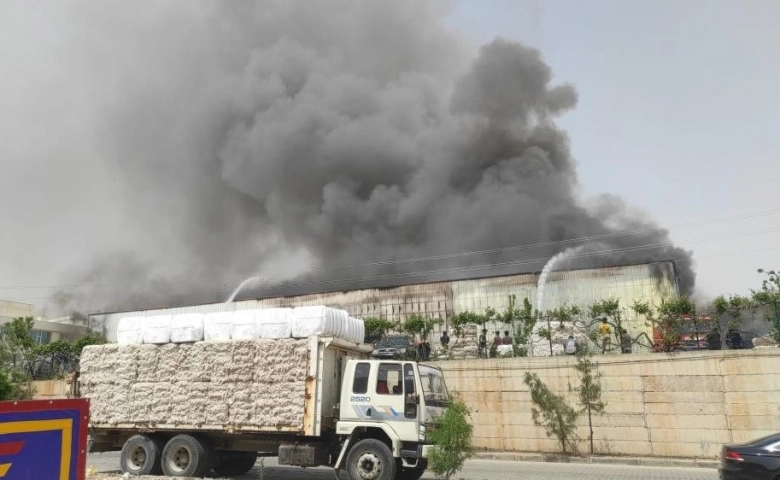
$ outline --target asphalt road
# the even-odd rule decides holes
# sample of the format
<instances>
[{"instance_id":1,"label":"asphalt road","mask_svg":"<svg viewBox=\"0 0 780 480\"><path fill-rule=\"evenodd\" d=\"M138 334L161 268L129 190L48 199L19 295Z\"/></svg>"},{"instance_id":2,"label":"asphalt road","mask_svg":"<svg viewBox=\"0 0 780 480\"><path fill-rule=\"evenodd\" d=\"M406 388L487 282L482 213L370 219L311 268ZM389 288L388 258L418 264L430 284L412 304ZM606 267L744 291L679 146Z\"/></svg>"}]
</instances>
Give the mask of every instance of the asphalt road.
<instances>
[{"instance_id":1,"label":"asphalt road","mask_svg":"<svg viewBox=\"0 0 780 480\"><path fill-rule=\"evenodd\" d=\"M575 478L579 480L718 480L717 471L712 469L633 466L594 464L577 464L545 463L496 460L472 460L467 462L463 470L453 478L457 480L570 480ZM275 458L264 459L264 473L262 477L266 480L333 480L333 470L328 468L304 469L294 467L278 467ZM119 453L90 454L87 465L94 467L98 472L109 473L118 472ZM261 477L259 461L254 470L247 474L235 478L235 480L256 480ZM434 475L427 472L423 479L435 479Z\"/></svg>"}]
</instances>

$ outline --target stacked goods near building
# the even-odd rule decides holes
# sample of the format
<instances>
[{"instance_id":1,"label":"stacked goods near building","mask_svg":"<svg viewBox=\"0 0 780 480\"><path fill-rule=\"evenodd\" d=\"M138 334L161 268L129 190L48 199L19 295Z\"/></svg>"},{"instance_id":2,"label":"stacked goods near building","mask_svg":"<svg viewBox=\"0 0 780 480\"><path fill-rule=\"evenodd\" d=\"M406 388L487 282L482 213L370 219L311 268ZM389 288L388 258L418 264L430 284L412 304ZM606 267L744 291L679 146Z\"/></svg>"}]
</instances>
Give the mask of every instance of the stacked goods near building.
<instances>
[{"instance_id":1,"label":"stacked goods near building","mask_svg":"<svg viewBox=\"0 0 780 480\"><path fill-rule=\"evenodd\" d=\"M325 305L347 311L350 316L358 318L376 317L396 321L404 321L412 314L444 319L442 324L436 326L429 338L435 349L442 329L452 332L447 322L452 315L467 311L482 313L489 306L501 312L508 307L510 296L514 296L520 304L527 298L535 306L539 273L519 274L385 287L270 297L254 300L135 312L132 314L147 317L176 314L208 314L256 309L285 308L318 305ZM628 307L638 300L655 306L679 294L678 282L674 261L644 264L552 272L547 279L544 294L544 309L551 309L563 305L575 305L584 309L596 302L609 298L619 299L621 306ZM91 314L90 321L91 328L112 341L116 338L118 323L122 314ZM624 316L624 325L633 339L643 333L654 338L652 327L629 311ZM501 323L487 324L488 331L505 330ZM477 333L473 329L468 332L470 342L476 342Z\"/></svg>"}]
</instances>

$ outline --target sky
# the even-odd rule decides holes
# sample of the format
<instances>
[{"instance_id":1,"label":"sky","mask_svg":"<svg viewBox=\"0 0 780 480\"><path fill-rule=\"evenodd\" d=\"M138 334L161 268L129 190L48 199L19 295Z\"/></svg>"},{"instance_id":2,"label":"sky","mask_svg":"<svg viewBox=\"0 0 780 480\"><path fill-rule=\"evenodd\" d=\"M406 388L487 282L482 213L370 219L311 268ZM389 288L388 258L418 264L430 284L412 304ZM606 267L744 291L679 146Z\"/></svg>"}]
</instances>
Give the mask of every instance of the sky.
<instances>
[{"instance_id":1,"label":"sky","mask_svg":"<svg viewBox=\"0 0 780 480\"><path fill-rule=\"evenodd\" d=\"M577 192L585 206L601 193L615 194L628 202L640 217L645 215L666 226L679 246L692 250L697 273L697 291L703 298L723 293L744 293L761 283L756 268L780 267L780 208L777 204L780 146L780 97L775 90L780 83L779 33L780 3L772 1L615 1L453 0L444 16L454 36L463 40L472 52L499 36L540 49L543 60L551 67L556 84L572 83L578 94L577 106L556 119L559 126L567 132L579 179ZM130 247L151 252L166 238L161 225L150 222L136 224L127 216L127 177L106 160L102 139L115 133L116 125L106 121L101 113L127 101L112 85L124 81L134 101L156 103L162 108L186 108L175 98L145 100L137 71L161 69L187 62L161 48L162 54L145 64L134 47L144 41L142 32L173 3L155 3L155 8L137 9L129 20L107 8L99 13L114 32L78 19L88 2L0 2L0 139L0 275L0 298L43 304L48 296L74 278L66 273L81 269L95 256L112 255L112 248ZM173 218L178 214L142 189L128 193L151 211L157 209ZM107 64L91 63L79 48L87 45L92 55L112 59ZM171 42L187 43L187 32L171 34ZM445 72L448 65L436 65L437 71ZM425 14L435 18L437 6ZM149 230L149 235L138 235L139 228ZM146 125L153 133L155 118Z\"/></svg>"},{"instance_id":2,"label":"sky","mask_svg":"<svg viewBox=\"0 0 780 480\"><path fill-rule=\"evenodd\" d=\"M457 0L451 15L451 24L478 45L498 35L538 47L560 82L572 82L580 93L578 106L559 120L570 136L572 152L578 164L583 196L605 192L616 193L666 226L686 225L682 228L671 228L672 236L681 246L693 250L697 273L697 289L706 296L728 293L745 293L761 284L757 268L777 268L780 258L780 215L776 213L747 219L745 215L776 210L780 179L780 95L776 94L780 80L780 33L775 24L780 15L780 3L772 1L613 1ZM722 218L733 220L695 226L690 225Z\"/></svg>"}]
</instances>

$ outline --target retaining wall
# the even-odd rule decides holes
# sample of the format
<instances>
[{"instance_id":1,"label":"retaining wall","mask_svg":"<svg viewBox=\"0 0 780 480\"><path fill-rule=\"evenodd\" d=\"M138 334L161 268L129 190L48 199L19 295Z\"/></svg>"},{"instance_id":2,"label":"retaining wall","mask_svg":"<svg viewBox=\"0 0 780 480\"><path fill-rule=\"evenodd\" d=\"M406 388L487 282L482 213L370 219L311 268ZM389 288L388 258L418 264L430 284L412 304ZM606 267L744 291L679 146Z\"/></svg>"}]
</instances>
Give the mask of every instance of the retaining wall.
<instances>
[{"instance_id":1,"label":"retaining wall","mask_svg":"<svg viewBox=\"0 0 780 480\"><path fill-rule=\"evenodd\" d=\"M716 458L723 443L741 442L780 431L780 348L767 348L742 351L700 352L684 352L669 354L615 355L595 356L602 378L603 398L607 403L605 415L594 417L594 441L596 453L614 455L701 458ZM532 423L530 394L522 379L526 371L536 373L555 392L564 394L572 405L576 404L579 380L574 369L575 359L569 356L450 361L440 363L450 390L458 391L471 409L475 430L475 446L483 449L509 451L556 452L560 450L557 440L546 437L543 429ZM579 418L580 451L587 451L588 432L586 414Z\"/></svg>"}]
</instances>

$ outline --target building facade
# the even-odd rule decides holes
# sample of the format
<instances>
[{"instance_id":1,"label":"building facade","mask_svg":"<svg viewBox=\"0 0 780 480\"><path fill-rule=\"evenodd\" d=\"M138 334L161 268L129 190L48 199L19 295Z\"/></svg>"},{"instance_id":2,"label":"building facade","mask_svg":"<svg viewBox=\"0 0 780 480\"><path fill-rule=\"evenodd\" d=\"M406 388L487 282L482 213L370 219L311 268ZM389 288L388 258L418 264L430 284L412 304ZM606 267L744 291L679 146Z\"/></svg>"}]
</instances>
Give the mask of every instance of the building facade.
<instances>
[{"instance_id":1,"label":"building facade","mask_svg":"<svg viewBox=\"0 0 780 480\"><path fill-rule=\"evenodd\" d=\"M352 316L360 318L374 317L400 321L412 314L444 319L432 336L435 344L439 336L437 332L448 328L448 319L454 314L465 311L483 312L488 306L500 311L507 309L511 294L521 303L526 298L536 307L539 273L522 274L408 285L384 288L371 288L348 291L316 293L295 296L266 298L255 300L133 312L90 315L90 329L111 341L116 341L116 330L119 319L124 316L149 316L163 314L204 313L248 309L324 305L347 310ZM648 264L552 272L546 282L543 301L544 309L551 309L563 305L576 305L584 309L601 300L610 298L619 299L621 306L628 307L636 301L644 301L656 305L679 294L677 277L674 263L670 261ZM624 323L632 337L646 332L652 339L652 328L626 309ZM501 325L487 326L498 329Z\"/></svg>"}]
</instances>

